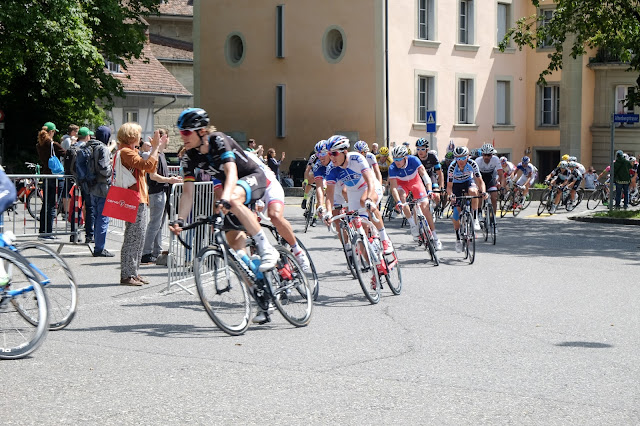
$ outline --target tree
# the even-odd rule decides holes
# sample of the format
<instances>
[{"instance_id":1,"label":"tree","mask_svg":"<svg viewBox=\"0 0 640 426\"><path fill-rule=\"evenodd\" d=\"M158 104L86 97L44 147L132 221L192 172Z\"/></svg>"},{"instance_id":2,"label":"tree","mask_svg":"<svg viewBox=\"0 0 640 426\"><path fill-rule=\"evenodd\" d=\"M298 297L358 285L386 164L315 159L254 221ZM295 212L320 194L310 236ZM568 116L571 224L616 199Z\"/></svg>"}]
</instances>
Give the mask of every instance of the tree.
<instances>
[{"instance_id":1,"label":"tree","mask_svg":"<svg viewBox=\"0 0 640 426\"><path fill-rule=\"evenodd\" d=\"M509 30L500 46L503 51L511 37L520 48L527 46L533 48L543 45L554 48L548 67L541 72L539 82L545 84L545 76L562 68L563 47L571 47L570 56L575 59L586 53L588 49L598 49L598 57L602 60L629 63L629 71L640 71L640 8L640 3L636 0L556 0L553 17L542 25L542 15L535 15L519 19L514 27ZM636 86L635 94L626 99L629 105L640 105L640 97ZM532 0L532 4L537 8L545 1ZM640 76L635 84L640 86Z\"/></svg>"},{"instance_id":2,"label":"tree","mask_svg":"<svg viewBox=\"0 0 640 426\"><path fill-rule=\"evenodd\" d=\"M114 96L122 96L122 83L105 70L105 61L115 62L125 69L128 60L140 57L146 38L146 23L143 17L157 12L160 0L2 0L0 11L0 108L6 113L5 158L14 153L24 156L35 152L34 146L37 132L45 121L53 121L64 131L69 123L102 122L105 116L97 101L109 109Z\"/></svg>"}]
</instances>

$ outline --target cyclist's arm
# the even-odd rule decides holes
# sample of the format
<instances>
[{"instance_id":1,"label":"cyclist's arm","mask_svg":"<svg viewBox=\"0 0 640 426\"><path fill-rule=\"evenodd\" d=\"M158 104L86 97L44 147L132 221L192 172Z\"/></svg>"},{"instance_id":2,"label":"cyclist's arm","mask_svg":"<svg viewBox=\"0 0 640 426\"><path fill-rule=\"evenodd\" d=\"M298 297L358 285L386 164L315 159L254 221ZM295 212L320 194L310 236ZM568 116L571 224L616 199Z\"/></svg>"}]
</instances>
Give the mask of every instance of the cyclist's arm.
<instances>
[{"instance_id":1,"label":"cyclist's arm","mask_svg":"<svg viewBox=\"0 0 640 426\"><path fill-rule=\"evenodd\" d=\"M371 170L372 170L374 174L376 179L382 184L382 178L380 169L378 164L376 163L371 166Z\"/></svg>"},{"instance_id":2,"label":"cyclist's arm","mask_svg":"<svg viewBox=\"0 0 640 426\"><path fill-rule=\"evenodd\" d=\"M323 185L323 178L321 177L316 177L314 180L316 185L315 189L316 193L316 198L318 207L319 206L324 206L325 202L324 196Z\"/></svg>"},{"instance_id":3,"label":"cyclist's arm","mask_svg":"<svg viewBox=\"0 0 640 426\"><path fill-rule=\"evenodd\" d=\"M194 189L195 186L193 181L188 181L183 183L183 192L180 198L178 210L178 219L182 219L184 221L189 215L192 209Z\"/></svg>"},{"instance_id":4,"label":"cyclist's arm","mask_svg":"<svg viewBox=\"0 0 640 426\"><path fill-rule=\"evenodd\" d=\"M391 194L396 202L396 203L400 202L400 197L397 188L398 187L396 178L390 178L389 181L389 185L391 193Z\"/></svg>"},{"instance_id":5,"label":"cyclist's arm","mask_svg":"<svg viewBox=\"0 0 640 426\"><path fill-rule=\"evenodd\" d=\"M364 169L362 173L363 178L367 185L367 191L363 193L364 199L361 196L361 205L364 206L364 202L368 199L372 200L376 197L375 186L375 182L373 174L370 169Z\"/></svg>"},{"instance_id":6,"label":"cyclist's arm","mask_svg":"<svg viewBox=\"0 0 640 426\"><path fill-rule=\"evenodd\" d=\"M330 214L333 210L334 194L336 184L327 183L326 193L325 206L327 210Z\"/></svg>"},{"instance_id":7,"label":"cyclist's arm","mask_svg":"<svg viewBox=\"0 0 640 426\"><path fill-rule=\"evenodd\" d=\"M427 173L425 168L423 167L425 166L420 166L418 169L418 174L419 174L426 189L428 193L432 193L432 184L431 179Z\"/></svg>"},{"instance_id":8,"label":"cyclist's arm","mask_svg":"<svg viewBox=\"0 0 640 426\"><path fill-rule=\"evenodd\" d=\"M486 187L484 181L481 177L474 176L474 179L479 190L480 190L480 194L485 193L486 191Z\"/></svg>"},{"instance_id":9,"label":"cyclist's arm","mask_svg":"<svg viewBox=\"0 0 640 426\"><path fill-rule=\"evenodd\" d=\"M229 201L233 190L237 184L238 176L236 163L232 161L226 162L223 166L226 177L223 186L223 190L221 198L223 200Z\"/></svg>"}]
</instances>

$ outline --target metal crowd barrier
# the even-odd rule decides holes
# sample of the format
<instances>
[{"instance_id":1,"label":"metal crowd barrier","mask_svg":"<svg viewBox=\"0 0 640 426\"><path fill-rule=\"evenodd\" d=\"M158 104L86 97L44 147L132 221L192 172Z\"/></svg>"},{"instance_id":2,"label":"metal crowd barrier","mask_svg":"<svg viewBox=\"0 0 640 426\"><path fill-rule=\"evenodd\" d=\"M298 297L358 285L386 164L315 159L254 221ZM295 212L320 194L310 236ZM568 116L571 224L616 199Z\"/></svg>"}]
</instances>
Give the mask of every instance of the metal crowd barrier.
<instances>
[{"instance_id":1,"label":"metal crowd barrier","mask_svg":"<svg viewBox=\"0 0 640 426\"><path fill-rule=\"evenodd\" d=\"M73 176L67 175L16 174L7 175L16 186L17 192L17 200L13 209L5 213L3 230L11 230L18 238L31 239L39 237L53 237L44 242L59 244L58 253L65 244L78 244L73 241L78 241L81 229L83 229L82 216L78 214L80 191L77 187L71 191L75 183ZM46 202L50 187L54 187L55 195L53 208L55 212L51 232L45 233L40 233L40 218L42 217L46 220L50 207ZM55 180L55 184L47 184ZM68 212L64 208L66 203Z\"/></svg>"},{"instance_id":2,"label":"metal crowd barrier","mask_svg":"<svg viewBox=\"0 0 640 426\"><path fill-rule=\"evenodd\" d=\"M176 236L170 232L168 262L168 282L166 292L170 292L174 286L193 294L189 288L194 286L193 260L201 248L205 247L210 244L211 231L210 227L204 226L195 229L183 232L181 236L186 242L192 246L190 250L185 248L179 241ZM192 212L185 222L190 223L194 218L204 215L212 215L214 208L214 191L213 182L195 182ZM183 184L174 184L171 188L169 221L177 220L179 203L183 190Z\"/></svg>"}]
</instances>

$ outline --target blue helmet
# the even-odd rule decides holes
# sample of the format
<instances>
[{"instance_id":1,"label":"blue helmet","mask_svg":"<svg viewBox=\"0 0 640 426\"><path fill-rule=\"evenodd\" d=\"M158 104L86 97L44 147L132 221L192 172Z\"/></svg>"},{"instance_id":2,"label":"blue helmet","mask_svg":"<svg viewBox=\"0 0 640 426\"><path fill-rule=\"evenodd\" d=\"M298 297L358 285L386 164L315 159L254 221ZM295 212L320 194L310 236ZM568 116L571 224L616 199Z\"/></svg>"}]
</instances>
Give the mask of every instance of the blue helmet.
<instances>
[{"instance_id":1,"label":"blue helmet","mask_svg":"<svg viewBox=\"0 0 640 426\"><path fill-rule=\"evenodd\" d=\"M359 152L361 153L364 152L368 152L369 150L368 144L364 141L360 140L361 141L357 141L354 145L354 149Z\"/></svg>"},{"instance_id":2,"label":"blue helmet","mask_svg":"<svg viewBox=\"0 0 640 426\"><path fill-rule=\"evenodd\" d=\"M316 153L325 152L327 151L327 141L325 140L321 140L315 145L314 149Z\"/></svg>"},{"instance_id":3,"label":"blue helmet","mask_svg":"<svg viewBox=\"0 0 640 426\"><path fill-rule=\"evenodd\" d=\"M416 142L416 147L423 147L428 148L429 146L429 142L424 138L419 138Z\"/></svg>"},{"instance_id":4,"label":"blue helmet","mask_svg":"<svg viewBox=\"0 0 640 426\"><path fill-rule=\"evenodd\" d=\"M204 109L198 108L188 108L181 113L177 121L177 126L179 130L195 130L204 128L209 126L210 121L207 113Z\"/></svg>"},{"instance_id":5,"label":"blue helmet","mask_svg":"<svg viewBox=\"0 0 640 426\"><path fill-rule=\"evenodd\" d=\"M524 156L521 161L524 164L528 164L530 162L530 158L528 156Z\"/></svg>"},{"instance_id":6,"label":"blue helmet","mask_svg":"<svg viewBox=\"0 0 640 426\"><path fill-rule=\"evenodd\" d=\"M345 150L349 149L350 143L348 138L344 136L340 135L334 135L329 138L326 145L328 151L336 151Z\"/></svg>"}]
</instances>

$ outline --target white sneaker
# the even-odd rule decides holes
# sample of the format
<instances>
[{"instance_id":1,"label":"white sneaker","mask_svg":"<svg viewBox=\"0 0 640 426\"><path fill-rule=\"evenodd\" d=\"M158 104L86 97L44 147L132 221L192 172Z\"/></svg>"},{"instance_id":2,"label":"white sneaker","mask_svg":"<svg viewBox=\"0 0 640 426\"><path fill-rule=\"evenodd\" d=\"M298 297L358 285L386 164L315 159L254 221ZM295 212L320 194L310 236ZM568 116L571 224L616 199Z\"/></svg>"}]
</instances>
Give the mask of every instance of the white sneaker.
<instances>
[{"instance_id":1,"label":"white sneaker","mask_svg":"<svg viewBox=\"0 0 640 426\"><path fill-rule=\"evenodd\" d=\"M550 211L551 215L552 214L556 213L557 207L557 205L556 204L552 204Z\"/></svg>"},{"instance_id":2,"label":"white sneaker","mask_svg":"<svg viewBox=\"0 0 640 426\"><path fill-rule=\"evenodd\" d=\"M274 268L279 258L279 254L275 248L271 247L264 250L264 252L260 254L260 258L261 262L259 267L259 271L264 272Z\"/></svg>"},{"instance_id":3,"label":"white sneaker","mask_svg":"<svg viewBox=\"0 0 640 426\"><path fill-rule=\"evenodd\" d=\"M410 231L414 241L418 241L418 237L419 235L418 227L417 225L413 225L410 227Z\"/></svg>"},{"instance_id":4,"label":"white sneaker","mask_svg":"<svg viewBox=\"0 0 640 426\"><path fill-rule=\"evenodd\" d=\"M456 253L461 253L462 251L462 242L461 240L457 240L455 244L455 247Z\"/></svg>"},{"instance_id":5,"label":"white sneaker","mask_svg":"<svg viewBox=\"0 0 640 426\"><path fill-rule=\"evenodd\" d=\"M480 231L481 229L480 224L477 218L476 220L475 218L474 223L474 228L476 231Z\"/></svg>"},{"instance_id":6,"label":"white sneaker","mask_svg":"<svg viewBox=\"0 0 640 426\"><path fill-rule=\"evenodd\" d=\"M296 259L305 273L311 273L311 269L309 260L304 251L300 250L297 254L295 254Z\"/></svg>"},{"instance_id":7,"label":"white sneaker","mask_svg":"<svg viewBox=\"0 0 640 426\"><path fill-rule=\"evenodd\" d=\"M435 239L435 247L436 251L441 251L443 246L439 239Z\"/></svg>"}]
</instances>

